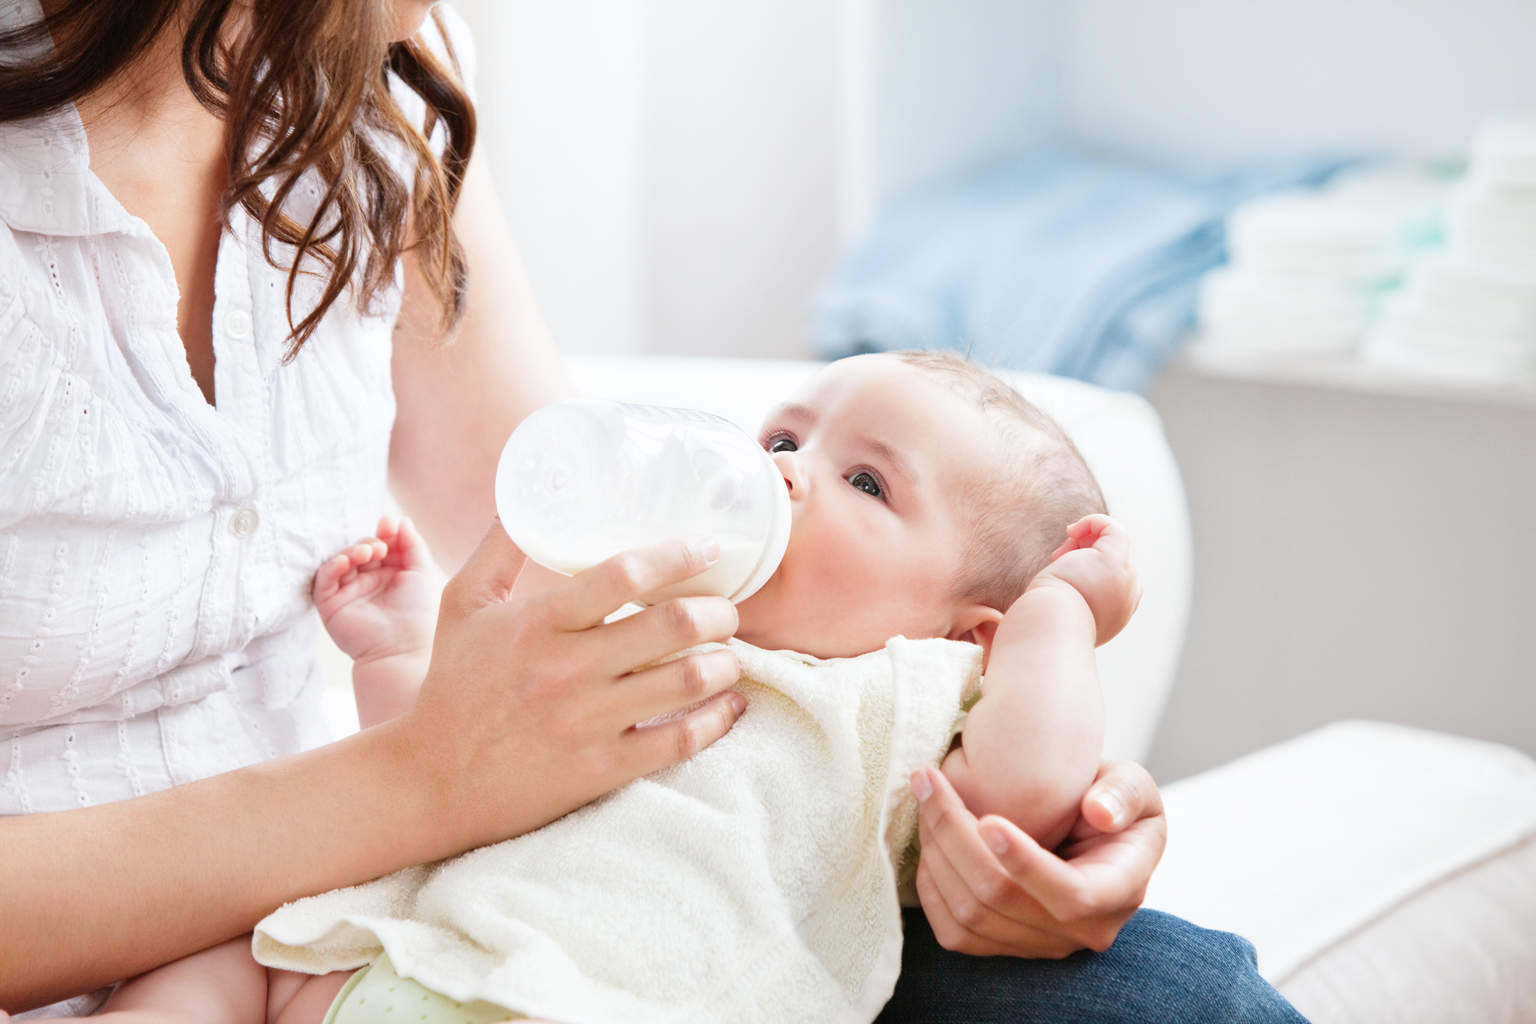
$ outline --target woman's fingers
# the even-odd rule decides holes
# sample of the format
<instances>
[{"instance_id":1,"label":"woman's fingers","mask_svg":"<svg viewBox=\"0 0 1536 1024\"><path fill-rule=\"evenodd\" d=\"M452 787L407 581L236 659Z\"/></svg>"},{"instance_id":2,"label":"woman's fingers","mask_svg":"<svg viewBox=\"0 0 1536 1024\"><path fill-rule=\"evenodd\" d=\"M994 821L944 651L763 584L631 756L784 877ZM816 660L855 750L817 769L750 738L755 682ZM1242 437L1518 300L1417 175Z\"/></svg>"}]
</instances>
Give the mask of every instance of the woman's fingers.
<instances>
[{"instance_id":1,"label":"woman's fingers","mask_svg":"<svg viewBox=\"0 0 1536 1024\"><path fill-rule=\"evenodd\" d=\"M1081 839L1100 834L1117 832L1144 818L1162 816L1163 808L1161 794L1150 774L1139 764L1129 761L1111 761L1102 763L1093 783L1082 800L1079 820L1072 833L1072 838Z\"/></svg>"},{"instance_id":2,"label":"woman's fingers","mask_svg":"<svg viewBox=\"0 0 1536 1024\"><path fill-rule=\"evenodd\" d=\"M580 631L601 624L611 613L649 593L698 575L719 559L719 546L714 540L673 541L620 553L575 576L570 586L562 587L552 598L551 611L555 627L569 631Z\"/></svg>"},{"instance_id":3,"label":"woman's fingers","mask_svg":"<svg viewBox=\"0 0 1536 1024\"><path fill-rule=\"evenodd\" d=\"M506 533L497 517L466 562L450 579L444 588L442 599L445 612L462 614L487 604L505 601L526 559L522 552Z\"/></svg>"},{"instance_id":4,"label":"woman's fingers","mask_svg":"<svg viewBox=\"0 0 1536 1024\"><path fill-rule=\"evenodd\" d=\"M1009 955L1036 958L1060 958L1082 948L1082 944L1026 923L991 914L969 923L963 919L965 904L955 899L963 890L958 887L950 867L940 854L932 856L925 850L915 879L918 896L936 940L946 949L975 956Z\"/></svg>"},{"instance_id":5,"label":"woman's fingers","mask_svg":"<svg viewBox=\"0 0 1536 1024\"><path fill-rule=\"evenodd\" d=\"M746 699L736 692L720 693L692 711L655 723L633 727L625 736L628 763L626 777L633 778L652 773L689 758L725 735L745 709Z\"/></svg>"},{"instance_id":6,"label":"woman's fingers","mask_svg":"<svg viewBox=\"0 0 1536 1024\"><path fill-rule=\"evenodd\" d=\"M1089 880L1053 854L1040 848L1035 841L1011 822L996 816L988 816L985 830L964 805L940 770L925 769L933 792L920 811L920 830L925 850L931 845L938 849L979 905L998 915L1020 921L1034 921L1045 915L1059 922L1070 922L1096 915L1100 910L1088 885ZM988 840L1003 839L1001 854L988 845Z\"/></svg>"},{"instance_id":7,"label":"woman's fingers","mask_svg":"<svg viewBox=\"0 0 1536 1024\"><path fill-rule=\"evenodd\" d=\"M923 774L932 792L919 808L923 863L934 898L942 903L951 928L963 928L961 952L974 952L977 942L1001 943L1012 955L1059 956L1080 948L1105 949L1140 903L1160 846L1161 818L1146 818L1124 833L1090 839L1069 850L1067 861L1044 849L1012 823L995 815L976 821L938 770L925 769Z\"/></svg>"},{"instance_id":8,"label":"woman's fingers","mask_svg":"<svg viewBox=\"0 0 1536 1024\"><path fill-rule=\"evenodd\" d=\"M698 596L673 599L644 609L622 619L594 629L595 639L600 637L605 650L604 660L600 667L611 675L619 675L649 664L674 653L703 643L724 641L734 634L739 623L735 606L725 598Z\"/></svg>"},{"instance_id":9,"label":"woman's fingers","mask_svg":"<svg viewBox=\"0 0 1536 1024\"><path fill-rule=\"evenodd\" d=\"M983 843L977 830L977 821L965 806L940 770L923 769L932 793L920 806L919 835L923 851L942 858L942 864L936 863L935 881L946 896L946 903L961 922L973 927L981 920L981 908L989 908L994 913L1024 921L1029 908L1015 906L1029 898L1009 876L998 860Z\"/></svg>"},{"instance_id":10,"label":"woman's fingers","mask_svg":"<svg viewBox=\"0 0 1536 1024\"><path fill-rule=\"evenodd\" d=\"M696 653L622 677L617 681L613 694L616 705L627 724L642 722L692 706L736 684L742 675L736 654L724 647Z\"/></svg>"}]
</instances>

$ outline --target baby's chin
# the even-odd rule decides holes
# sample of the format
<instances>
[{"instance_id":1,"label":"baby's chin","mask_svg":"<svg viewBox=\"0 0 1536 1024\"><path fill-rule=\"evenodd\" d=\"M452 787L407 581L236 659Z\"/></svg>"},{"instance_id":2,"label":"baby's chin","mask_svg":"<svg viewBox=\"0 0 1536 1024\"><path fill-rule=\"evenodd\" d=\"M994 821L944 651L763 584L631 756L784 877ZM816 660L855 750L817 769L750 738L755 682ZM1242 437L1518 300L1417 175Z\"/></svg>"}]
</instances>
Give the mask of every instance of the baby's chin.
<instances>
[{"instance_id":1,"label":"baby's chin","mask_svg":"<svg viewBox=\"0 0 1536 1024\"><path fill-rule=\"evenodd\" d=\"M735 638L766 649L779 649L785 645L774 642L781 631L775 629L775 621L778 617L776 605L768 591L772 583L771 579L765 587L737 605L738 625Z\"/></svg>"},{"instance_id":2,"label":"baby's chin","mask_svg":"<svg viewBox=\"0 0 1536 1024\"><path fill-rule=\"evenodd\" d=\"M737 606L739 623L735 638L765 650L789 650L823 659L854 657L881 648L884 643L862 644L851 642L854 638L826 635L836 631L836 619L818 620L812 617L783 614L771 597L760 592Z\"/></svg>"}]
</instances>

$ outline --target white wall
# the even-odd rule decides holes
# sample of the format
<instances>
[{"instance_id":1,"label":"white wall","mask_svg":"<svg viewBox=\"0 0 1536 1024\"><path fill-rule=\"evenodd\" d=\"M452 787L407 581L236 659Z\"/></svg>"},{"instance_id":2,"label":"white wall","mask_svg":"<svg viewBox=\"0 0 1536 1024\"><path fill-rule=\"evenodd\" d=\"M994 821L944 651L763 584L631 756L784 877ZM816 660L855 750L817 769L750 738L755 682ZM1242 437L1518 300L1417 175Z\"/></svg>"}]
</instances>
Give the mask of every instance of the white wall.
<instances>
[{"instance_id":1,"label":"white wall","mask_svg":"<svg viewBox=\"0 0 1536 1024\"><path fill-rule=\"evenodd\" d=\"M1186 484L1195 554L1191 617L1183 659L1147 765L1160 780L1172 780L1344 717L1385 720L1499 741L1536 755L1536 485L1531 446L1536 437L1536 389L1380 385L1369 373L1340 384L1280 373L1214 372L1194 362L1169 368L1150 391Z\"/></svg>"},{"instance_id":2,"label":"white wall","mask_svg":"<svg viewBox=\"0 0 1536 1024\"><path fill-rule=\"evenodd\" d=\"M646 338L642 203L641 6L627 0L461 0L455 5L470 23L476 38L479 142L497 174L498 191L543 311L561 345L577 351L639 351Z\"/></svg>"},{"instance_id":3,"label":"white wall","mask_svg":"<svg viewBox=\"0 0 1536 1024\"><path fill-rule=\"evenodd\" d=\"M871 128L868 184L876 205L1059 130L1065 114L1062 99L1065 76L1062 41L1066 33L1068 5L1055 0L873 0L869 26L873 44L869 70L872 84L867 101Z\"/></svg>"},{"instance_id":4,"label":"white wall","mask_svg":"<svg viewBox=\"0 0 1536 1024\"><path fill-rule=\"evenodd\" d=\"M806 354L807 301L815 283L829 271L837 249L841 162L838 134L843 5L816 0L723 4L700 0L459 0L458 7L474 28L479 51L478 83L483 141L496 165L499 192L556 342L569 351L658 351L747 355Z\"/></svg>"},{"instance_id":5,"label":"white wall","mask_svg":"<svg viewBox=\"0 0 1536 1024\"><path fill-rule=\"evenodd\" d=\"M721 3L716 0L650 0L643 28L644 113L642 235L648 280L647 331L652 350L689 354L807 355L808 300L816 283L832 270L839 214L839 5L822 0L780 0L774 3Z\"/></svg>"},{"instance_id":6,"label":"white wall","mask_svg":"<svg viewBox=\"0 0 1536 1024\"><path fill-rule=\"evenodd\" d=\"M1134 0L1073 0L1067 7L1065 104L1071 132L1090 143L1171 159L1215 159L1283 155L1309 146L1433 156L1463 154L1479 119L1492 111L1536 105L1536 5L1532 0L1179 0L1175 3L1145 3Z\"/></svg>"}]
</instances>

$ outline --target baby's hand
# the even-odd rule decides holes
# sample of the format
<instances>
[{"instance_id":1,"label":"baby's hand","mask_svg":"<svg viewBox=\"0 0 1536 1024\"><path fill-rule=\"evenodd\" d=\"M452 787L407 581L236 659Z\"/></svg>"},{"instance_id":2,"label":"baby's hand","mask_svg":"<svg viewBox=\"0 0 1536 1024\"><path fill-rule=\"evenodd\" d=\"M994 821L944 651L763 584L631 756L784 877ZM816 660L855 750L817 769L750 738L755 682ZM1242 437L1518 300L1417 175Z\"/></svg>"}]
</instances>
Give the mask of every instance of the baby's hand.
<instances>
[{"instance_id":1,"label":"baby's hand","mask_svg":"<svg viewBox=\"0 0 1536 1024\"><path fill-rule=\"evenodd\" d=\"M1062 581L1080 593L1094 615L1097 630L1096 644L1104 644L1122 629L1138 606L1142 588L1130 559L1130 540L1125 530L1108 515L1095 514L1086 517L1068 526L1067 539L1052 555L1052 561L1036 578L1036 582Z\"/></svg>"},{"instance_id":2,"label":"baby's hand","mask_svg":"<svg viewBox=\"0 0 1536 1024\"><path fill-rule=\"evenodd\" d=\"M340 649L359 662L402 653L428 652L431 645L437 602L428 569L423 542L408 518L397 523L386 516L379 521L376 537L357 542L323 564L314 576L313 597L325 628Z\"/></svg>"}]
</instances>

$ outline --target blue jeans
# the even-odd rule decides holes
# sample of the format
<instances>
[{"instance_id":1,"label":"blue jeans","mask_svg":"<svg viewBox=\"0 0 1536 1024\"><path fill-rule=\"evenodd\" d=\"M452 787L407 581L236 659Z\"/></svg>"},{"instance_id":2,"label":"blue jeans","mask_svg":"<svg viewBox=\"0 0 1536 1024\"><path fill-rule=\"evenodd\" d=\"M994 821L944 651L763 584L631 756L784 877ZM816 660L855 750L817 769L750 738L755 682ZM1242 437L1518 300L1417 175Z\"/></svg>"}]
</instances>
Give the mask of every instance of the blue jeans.
<instances>
[{"instance_id":1,"label":"blue jeans","mask_svg":"<svg viewBox=\"0 0 1536 1024\"><path fill-rule=\"evenodd\" d=\"M1206 1024L1307 1024L1304 1018L1257 973L1254 949L1248 941L1230 933L1203 929L1171 915L1143 908L1125 925L1112 947L1104 953L1081 952L1062 960L1028 960L1006 957L969 957L939 947L920 909L904 910L903 968L895 991L876 1024Z\"/></svg>"}]
</instances>

